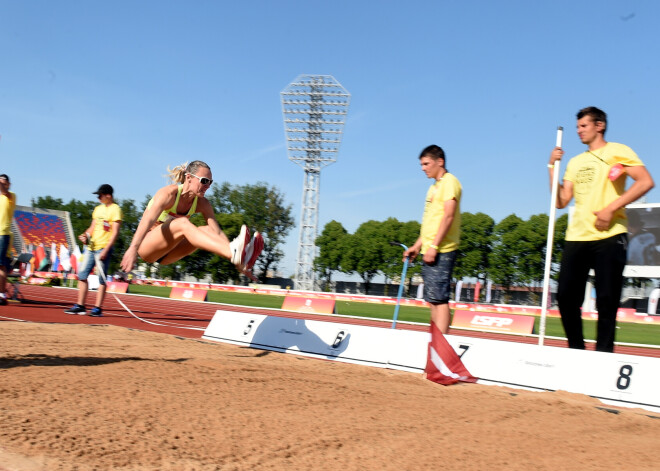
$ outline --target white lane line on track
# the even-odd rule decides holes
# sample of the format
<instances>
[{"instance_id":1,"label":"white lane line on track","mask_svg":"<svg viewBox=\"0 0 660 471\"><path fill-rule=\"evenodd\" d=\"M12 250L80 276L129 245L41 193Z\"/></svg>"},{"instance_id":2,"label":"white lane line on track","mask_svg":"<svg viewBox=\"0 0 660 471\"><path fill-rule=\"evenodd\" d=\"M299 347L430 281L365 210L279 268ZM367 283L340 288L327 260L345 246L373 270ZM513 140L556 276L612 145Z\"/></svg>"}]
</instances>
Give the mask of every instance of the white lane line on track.
<instances>
[{"instance_id":1,"label":"white lane line on track","mask_svg":"<svg viewBox=\"0 0 660 471\"><path fill-rule=\"evenodd\" d=\"M134 317L143 322L154 325L167 326L164 324L158 323L147 320L135 315L116 295L114 296L118 303L122 305L122 307ZM177 326L171 325L173 327L184 329L195 330L199 330L204 331L204 329L197 327L186 327L178 325Z\"/></svg>"},{"instance_id":2,"label":"white lane line on track","mask_svg":"<svg viewBox=\"0 0 660 471\"><path fill-rule=\"evenodd\" d=\"M176 312L163 312L163 307L166 306L171 310L174 306L168 304L169 298L158 298L148 297L151 302L143 300L140 309L148 309L153 308L154 312L150 312L150 314L161 316L174 316L178 317L184 315L200 322L209 322L213 314L206 314L203 318L199 318L199 312L192 311L182 314L180 308L186 305L184 304L177 306ZM157 322L146 319L135 314L116 296L113 296L119 305L116 310L121 311L121 307L133 317L142 322L149 324L172 328L179 328L189 330L205 331L199 325L183 324L179 322L173 321L162 320L162 322ZM64 304L71 303L72 296L53 296L53 294L69 294L74 295L69 290L77 291L70 288L61 288L61 292L59 289L50 291L48 297L44 296L39 290L30 290L29 296L37 301L42 301L51 303ZM120 316L113 314L105 317L130 317L128 316ZM185 301L179 301L179 303L188 303Z\"/></svg>"},{"instance_id":3,"label":"white lane line on track","mask_svg":"<svg viewBox=\"0 0 660 471\"><path fill-rule=\"evenodd\" d=\"M31 322L24 319L13 318L4 316L0 316L0 320L1 319L12 321L25 322Z\"/></svg>"}]
</instances>

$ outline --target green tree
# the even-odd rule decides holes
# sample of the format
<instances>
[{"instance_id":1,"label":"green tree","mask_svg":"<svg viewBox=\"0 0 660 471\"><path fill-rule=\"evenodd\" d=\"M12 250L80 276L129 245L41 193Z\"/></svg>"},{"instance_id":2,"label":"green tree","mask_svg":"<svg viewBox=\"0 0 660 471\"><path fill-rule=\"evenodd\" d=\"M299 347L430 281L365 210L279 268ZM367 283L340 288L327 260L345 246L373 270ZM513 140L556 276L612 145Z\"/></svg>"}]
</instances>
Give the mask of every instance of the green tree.
<instances>
[{"instance_id":1,"label":"green tree","mask_svg":"<svg viewBox=\"0 0 660 471\"><path fill-rule=\"evenodd\" d=\"M507 216L507 217L495 225L491 242L492 250L488 256L490 268L489 274L494 283L500 284L508 288L514 285L519 281L517 269L520 253L518 228L523 224L523 220L514 214Z\"/></svg>"},{"instance_id":2,"label":"green tree","mask_svg":"<svg viewBox=\"0 0 660 471\"><path fill-rule=\"evenodd\" d=\"M32 207L46 209L63 210L61 209L64 205L63 200L59 198L54 198L50 196L38 196L36 199L34 198L31 199L31 203Z\"/></svg>"},{"instance_id":3,"label":"green tree","mask_svg":"<svg viewBox=\"0 0 660 471\"><path fill-rule=\"evenodd\" d=\"M489 266L489 253L491 252L492 236L495 224L493 219L489 216L481 212L474 214L466 212L461 214L461 224L460 245L458 250L456 266L454 270L454 274L455 278L460 279L467 277L473 277L477 278L483 282L488 278Z\"/></svg>"},{"instance_id":4,"label":"green tree","mask_svg":"<svg viewBox=\"0 0 660 471\"><path fill-rule=\"evenodd\" d=\"M145 266L145 273L144 273L147 278L155 277L160 278L160 274L155 271L154 263L147 263L142 260L138 260L138 264L143 263ZM151 194L146 194L140 206L138 217L138 224L142 217L144 212L147 207L149 202L152 198ZM129 246L132 240L133 234L131 234L130 237Z\"/></svg>"},{"instance_id":5,"label":"green tree","mask_svg":"<svg viewBox=\"0 0 660 471\"><path fill-rule=\"evenodd\" d=\"M275 270L284 255L282 248L285 238L294 226L293 218L291 214L292 208L290 204L286 205L283 194L275 187L270 187L267 183L259 182L253 185L232 185L226 182L218 186L214 185L211 192L207 197L218 214L239 214L245 224L249 227L260 232L264 239L264 249L255 266L260 280L264 281L269 270Z\"/></svg>"},{"instance_id":6,"label":"green tree","mask_svg":"<svg viewBox=\"0 0 660 471\"><path fill-rule=\"evenodd\" d=\"M553 246L552 260L551 273L551 277L556 280L558 279L560 264L564 246L564 241L568 223L568 214L565 213L556 219L554 231Z\"/></svg>"},{"instance_id":7,"label":"green tree","mask_svg":"<svg viewBox=\"0 0 660 471\"><path fill-rule=\"evenodd\" d=\"M331 281L332 273L336 271L341 271L341 262L343 255L345 238L348 233L341 223L333 220L326 224L322 232L315 240L315 244L319 249L319 254L314 261L314 270L324 281L327 287Z\"/></svg>"},{"instance_id":8,"label":"green tree","mask_svg":"<svg viewBox=\"0 0 660 471\"><path fill-rule=\"evenodd\" d=\"M400 280L403 266L403 248L399 245L394 245L390 242L397 242L408 247L414 244L419 236L420 228L420 223L416 221L401 222L394 218L389 218L381 223L380 231L383 244L382 265L380 270L387 280L396 280L405 282L407 280ZM407 271L408 286L407 290L409 293L412 276L421 272L421 264L409 264ZM391 294L386 291L386 295ZM388 285L385 286L387 291Z\"/></svg>"},{"instance_id":9,"label":"green tree","mask_svg":"<svg viewBox=\"0 0 660 471\"><path fill-rule=\"evenodd\" d=\"M399 241L403 243L408 247L412 246L416 241L420 235L421 225L418 221L409 221L402 224ZM409 294L411 289L413 276L421 275L421 269L422 265L420 261L421 257L418 257L417 261L410 262L407 271L407 289L406 293Z\"/></svg>"},{"instance_id":10,"label":"green tree","mask_svg":"<svg viewBox=\"0 0 660 471\"><path fill-rule=\"evenodd\" d=\"M123 255L130 245L133 235L137 228L141 216L140 212L132 199L124 199L117 202L121 208L123 217L118 238L114 245L113 253L114 253L110 266L111 274L119 270L121 261Z\"/></svg>"},{"instance_id":11,"label":"green tree","mask_svg":"<svg viewBox=\"0 0 660 471\"><path fill-rule=\"evenodd\" d=\"M381 256L382 260L382 264L379 271L385 276L386 280L400 277L402 265L402 247L390 244L390 242L398 242L403 243L400 239L402 223L393 217L379 223L378 232L378 240L383 243Z\"/></svg>"},{"instance_id":12,"label":"green tree","mask_svg":"<svg viewBox=\"0 0 660 471\"><path fill-rule=\"evenodd\" d=\"M381 225L378 221L370 220L360 225L354 234L347 236L345 248L341 263L342 271L346 273L355 273L363 279L365 286L365 294L369 293L370 285L372 280L382 269L384 265L384 254L389 248L389 241L384 239Z\"/></svg>"},{"instance_id":13,"label":"green tree","mask_svg":"<svg viewBox=\"0 0 660 471\"><path fill-rule=\"evenodd\" d=\"M316 239L316 243L320 248L320 252L315 261L315 269L322 278L329 282L332 272L356 273L364 280L366 292L370 289L370 283L375 275L382 274L388 279L396 279L400 277L402 269L402 259L403 249L398 245L393 245L389 242L395 241L412 245L419 235L419 222L413 221L403 223L394 218L389 218L382 222L372 220L362 224L354 234L350 235L338 221L331 221L325 227L321 235ZM416 272L411 270L411 276Z\"/></svg>"},{"instance_id":14,"label":"green tree","mask_svg":"<svg viewBox=\"0 0 660 471\"><path fill-rule=\"evenodd\" d=\"M402 264L403 248L399 245L393 245L389 242L397 242L405 245L409 247L416 241L419 236L420 225L417 221L401 222L394 218L389 218L380 224L379 233L379 239L382 243L382 259L383 263L380 270L387 279L396 279L400 278L402 270Z\"/></svg>"},{"instance_id":15,"label":"green tree","mask_svg":"<svg viewBox=\"0 0 660 471\"><path fill-rule=\"evenodd\" d=\"M506 287L517 286L525 286L531 288L542 284L544 275L547 239L547 233L549 217L545 214L531 215L528 220L524 221L515 215L510 215L495 226L492 236L492 250L488 257L490 265L490 277L493 281ZM564 215L556 220L553 242L553 260L552 271L557 271L563 245L563 241L568 217Z\"/></svg>"},{"instance_id":16,"label":"green tree","mask_svg":"<svg viewBox=\"0 0 660 471\"><path fill-rule=\"evenodd\" d=\"M518 273L518 284L530 287L537 285L542 282L544 273L548 223L549 217L545 214L533 215L518 228L518 244L520 252L518 259L517 267Z\"/></svg>"}]
</instances>

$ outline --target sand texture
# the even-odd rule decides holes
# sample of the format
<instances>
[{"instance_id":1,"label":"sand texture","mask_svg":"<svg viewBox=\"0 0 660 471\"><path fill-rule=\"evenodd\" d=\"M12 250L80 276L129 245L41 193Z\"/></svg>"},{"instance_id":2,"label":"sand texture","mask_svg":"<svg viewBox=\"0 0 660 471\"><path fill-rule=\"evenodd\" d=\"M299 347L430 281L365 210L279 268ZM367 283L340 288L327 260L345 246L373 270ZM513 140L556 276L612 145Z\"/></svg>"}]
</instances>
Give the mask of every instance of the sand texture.
<instances>
[{"instance_id":1,"label":"sand texture","mask_svg":"<svg viewBox=\"0 0 660 471\"><path fill-rule=\"evenodd\" d=\"M1 322L0 327L0 471L132 470L136 471L289 470L409 470L427 469L496 470L659 470L660 415L638 409L615 409L586 396L562 392L544 393L473 384L444 387L422 379L420 375L300 357L111 326Z\"/></svg>"}]
</instances>

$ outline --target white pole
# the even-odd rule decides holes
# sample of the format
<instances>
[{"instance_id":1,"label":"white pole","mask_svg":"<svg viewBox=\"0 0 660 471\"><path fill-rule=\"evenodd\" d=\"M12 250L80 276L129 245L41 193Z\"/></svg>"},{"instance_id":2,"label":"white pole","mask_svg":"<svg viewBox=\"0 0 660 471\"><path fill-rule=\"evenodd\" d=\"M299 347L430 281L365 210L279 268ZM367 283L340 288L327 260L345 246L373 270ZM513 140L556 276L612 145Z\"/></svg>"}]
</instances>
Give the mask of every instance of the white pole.
<instances>
[{"instance_id":1,"label":"white pole","mask_svg":"<svg viewBox=\"0 0 660 471\"><path fill-rule=\"evenodd\" d=\"M550 272L552 261L552 251L554 239L554 232L556 207L558 188L560 161L555 161L554 165L552 186L551 193L551 199L546 249L546 254L544 275L542 301L542 305L541 316L539 326L539 345L543 345L545 335L546 321L549 297L549 288ZM562 144L563 131L563 127L559 126L557 129L556 143L556 147L561 148Z\"/></svg>"}]
</instances>

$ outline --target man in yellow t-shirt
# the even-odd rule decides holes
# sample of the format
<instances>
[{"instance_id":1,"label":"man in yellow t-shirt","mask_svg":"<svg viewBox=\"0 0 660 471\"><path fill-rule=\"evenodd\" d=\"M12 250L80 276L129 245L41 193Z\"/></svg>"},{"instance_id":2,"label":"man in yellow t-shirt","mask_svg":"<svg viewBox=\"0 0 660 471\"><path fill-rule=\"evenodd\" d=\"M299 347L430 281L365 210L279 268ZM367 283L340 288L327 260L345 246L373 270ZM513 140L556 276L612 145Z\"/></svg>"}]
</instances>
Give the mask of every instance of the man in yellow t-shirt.
<instances>
[{"instance_id":1,"label":"man in yellow t-shirt","mask_svg":"<svg viewBox=\"0 0 660 471\"><path fill-rule=\"evenodd\" d=\"M626 263L627 235L625 206L640 198L655 186L652 178L634 151L625 145L606 141L604 137L607 126L607 114L596 107L587 107L577 112L577 133L582 143L588 146L586 151L572 158L568 164L557 194L557 208L565 208L574 197L575 205L567 230L560 271L557 297L562 321L570 348L585 349L581 311L588 274L592 268L595 273L596 303L598 313L596 351L614 352L616 317L620 301L624 268ZM555 162L562 158L563 150L557 146L552 152L548 166L552 183ZM634 182L626 191L626 176L630 176Z\"/></svg>"},{"instance_id":2,"label":"man in yellow t-shirt","mask_svg":"<svg viewBox=\"0 0 660 471\"><path fill-rule=\"evenodd\" d=\"M95 193L101 204L94 209L91 224L87 230L79 236L79 240L88 246L87 256L79 269L78 280L78 302L64 313L86 315L85 302L88 290L87 278L95 265L95 257L99 258L105 275L108 270L114 244L118 236L122 219L122 212L119 206L114 202L112 185L102 184ZM99 276L100 285L97 292L96 303L89 316L98 317L102 316L102 305L106 290L106 286L104 276Z\"/></svg>"},{"instance_id":3,"label":"man in yellow t-shirt","mask_svg":"<svg viewBox=\"0 0 660 471\"><path fill-rule=\"evenodd\" d=\"M6 292L6 279L11 265L11 261L8 255L11 242L11 224L16 204L16 196L13 192L9 191L10 185L10 178L5 174L0 174L0 305L7 305Z\"/></svg>"},{"instance_id":4,"label":"man in yellow t-shirt","mask_svg":"<svg viewBox=\"0 0 660 471\"><path fill-rule=\"evenodd\" d=\"M414 259L419 253L423 254L422 276L424 281L424 299L431 305L431 320L442 333L448 333L450 318L449 301L452 272L455 264L460 234L460 203L462 188L458 179L447 171L445 153L438 145L432 145L425 148L419 156L421 167L427 177L434 180L427 193L420 235L415 244L404 252L404 258Z\"/></svg>"}]
</instances>

